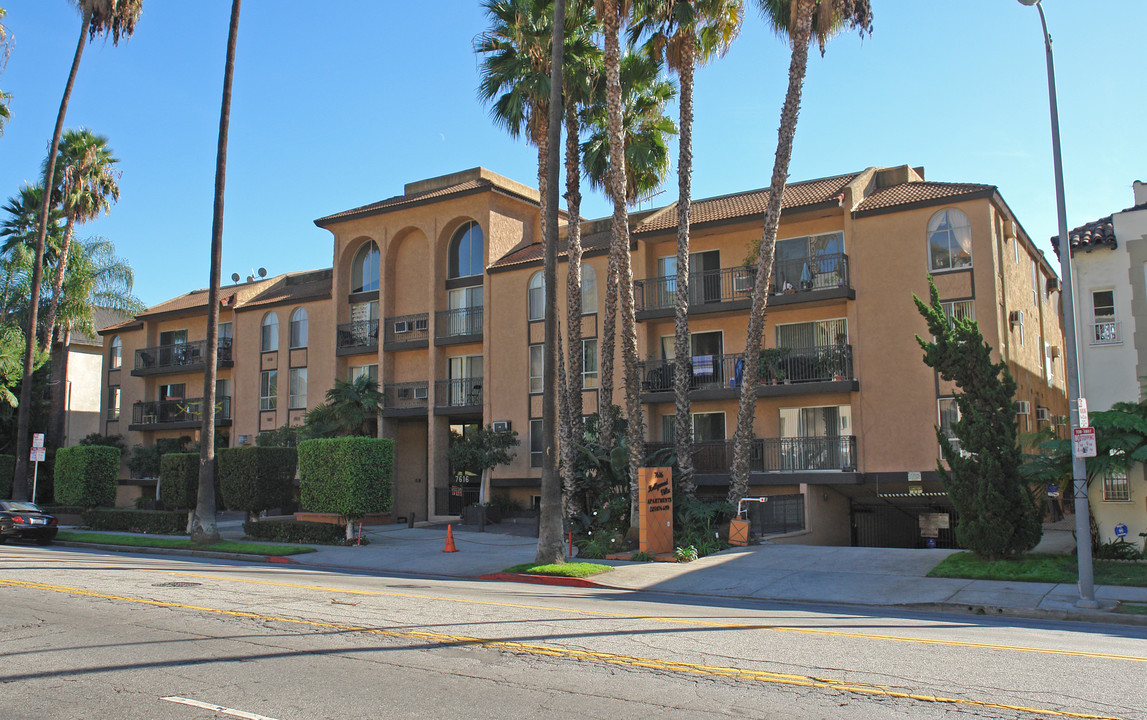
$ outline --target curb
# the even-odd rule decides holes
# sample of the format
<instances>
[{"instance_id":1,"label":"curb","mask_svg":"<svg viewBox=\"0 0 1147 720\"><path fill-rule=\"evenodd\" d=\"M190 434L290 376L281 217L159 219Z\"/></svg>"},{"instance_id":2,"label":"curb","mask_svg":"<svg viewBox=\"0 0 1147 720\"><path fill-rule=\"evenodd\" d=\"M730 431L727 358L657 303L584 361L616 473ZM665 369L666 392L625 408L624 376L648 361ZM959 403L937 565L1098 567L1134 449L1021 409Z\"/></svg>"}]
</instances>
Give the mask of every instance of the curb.
<instances>
[{"instance_id":1,"label":"curb","mask_svg":"<svg viewBox=\"0 0 1147 720\"><path fill-rule=\"evenodd\" d=\"M221 552L175 548L138 547L62 540L54 540L52 544L57 546L118 552L144 554L169 555L215 559L223 559L250 562L260 562L280 564L301 564L296 560L287 556L268 556L253 554Z\"/></svg>"},{"instance_id":2,"label":"curb","mask_svg":"<svg viewBox=\"0 0 1147 720\"><path fill-rule=\"evenodd\" d=\"M586 579L557 576L536 575L515 573L498 572L477 576L473 579L558 586L586 588L596 588L609 589L608 587Z\"/></svg>"}]
</instances>

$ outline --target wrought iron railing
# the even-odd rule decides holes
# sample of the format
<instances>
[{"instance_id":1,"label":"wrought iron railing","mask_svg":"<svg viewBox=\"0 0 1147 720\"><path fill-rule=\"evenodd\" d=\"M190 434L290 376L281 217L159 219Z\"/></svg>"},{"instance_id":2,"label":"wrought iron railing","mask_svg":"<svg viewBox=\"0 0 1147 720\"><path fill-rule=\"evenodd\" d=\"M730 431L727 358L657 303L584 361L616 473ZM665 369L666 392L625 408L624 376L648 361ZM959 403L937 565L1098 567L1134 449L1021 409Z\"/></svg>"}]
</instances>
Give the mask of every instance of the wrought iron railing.
<instances>
[{"instance_id":1,"label":"wrought iron railing","mask_svg":"<svg viewBox=\"0 0 1147 720\"><path fill-rule=\"evenodd\" d=\"M756 369L762 384L820 382L853 379L852 347L848 343L806 348L771 348L762 351ZM739 388L748 369L742 354L693 356L688 363L689 390ZM673 390L675 383L675 361L658 360L638 363L643 392L665 392Z\"/></svg>"},{"instance_id":2,"label":"wrought iron railing","mask_svg":"<svg viewBox=\"0 0 1147 720\"><path fill-rule=\"evenodd\" d=\"M474 335L481 335L483 331L483 307L479 306L441 311L437 311L435 316L436 330L436 338L445 338Z\"/></svg>"},{"instance_id":3,"label":"wrought iron railing","mask_svg":"<svg viewBox=\"0 0 1147 720\"><path fill-rule=\"evenodd\" d=\"M1107 321L1101 322L1093 323L1090 338L1090 345L1100 345L1117 344L1122 342L1121 331L1121 323L1116 321Z\"/></svg>"},{"instance_id":4,"label":"wrought iron railing","mask_svg":"<svg viewBox=\"0 0 1147 720\"><path fill-rule=\"evenodd\" d=\"M132 405L132 424L141 425L161 425L167 423L197 422L202 420L203 406L203 398L189 398L147 402L137 402ZM231 419L231 396L218 396L216 400L215 416L216 422Z\"/></svg>"},{"instance_id":5,"label":"wrought iron railing","mask_svg":"<svg viewBox=\"0 0 1147 720\"><path fill-rule=\"evenodd\" d=\"M689 390L697 390L739 387L744 371L743 355L739 354L725 355L694 356L689 363ZM638 363L638 370L643 392L664 392L673 390L675 383L676 361L657 360Z\"/></svg>"},{"instance_id":6,"label":"wrought iron railing","mask_svg":"<svg viewBox=\"0 0 1147 720\"><path fill-rule=\"evenodd\" d=\"M753 439L750 444L749 467L751 472L856 471L856 436L838 436L834 437L818 437ZM731 472L733 457L733 440L728 440L695 442L693 460L695 472L719 474ZM673 445L665 443L646 443L647 454Z\"/></svg>"},{"instance_id":7,"label":"wrought iron railing","mask_svg":"<svg viewBox=\"0 0 1147 720\"><path fill-rule=\"evenodd\" d=\"M206 360L206 340L157 346L135 350L135 370L157 370L203 364ZM232 360L231 348L232 338L223 338L218 341L218 363L222 364Z\"/></svg>"},{"instance_id":8,"label":"wrought iron railing","mask_svg":"<svg viewBox=\"0 0 1147 720\"><path fill-rule=\"evenodd\" d=\"M478 377L445 380L438 380L435 384L435 406L440 407L460 407L481 406L483 402L483 377Z\"/></svg>"},{"instance_id":9,"label":"wrought iron railing","mask_svg":"<svg viewBox=\"0 0 1147 720\"><path fill-rule=\"evenodd\" d=\"M718 270L691 272L689 279L689 302L691 306L713 303L730 302L736 300L747 299L751 296L755 274L753 269L745 267L732 267ZM675 307L676 301L677 277L673 275L656 277L634 281L636 311L670 309Z\"/></svg>"},{"instance_id":10,"label":"wrought iron railing","mask_svg":"<svg viewBox=\"0 0 1147 720\"><path fill-rule=\"evenodd\" d=\"M429 382L419 382L397 383L383 385L383 409L405 409L426 408L428 404L428 394Z\"/></svg>"},{"instance_id":11,"label":"wrought iron railing","mask_svg":"<svg viewBox=\"0 0 1147 720\"><path fill-rule=\"evenodd\" d=\"M429 313L423 313L401 316L394 316L386 318L384 325L384 343L398 343L427 341L429 337Z\"/></svg>"},{"instance_id":12,"label":"wrought iron railing","mask_svg":"<svg viewBox=\"0 0 1147 720\"><path fill-rule=\"evenodd\" d=\"M780 260L775 262L771 292L776 295L808 292L850 287L848 256L842 253L835 253Z\"/></svg>"},{"instance_id":13,"label":"wrought iron railing","mask_svg":"<svg viewBox=\"0 0 1147 720\"><path fill-rule=\"evenodd\" d=\"M337 325L337 349L342 350L362 348L366 349L378 346L379 320L361 320Z\"/></svg>"}]
</instances>

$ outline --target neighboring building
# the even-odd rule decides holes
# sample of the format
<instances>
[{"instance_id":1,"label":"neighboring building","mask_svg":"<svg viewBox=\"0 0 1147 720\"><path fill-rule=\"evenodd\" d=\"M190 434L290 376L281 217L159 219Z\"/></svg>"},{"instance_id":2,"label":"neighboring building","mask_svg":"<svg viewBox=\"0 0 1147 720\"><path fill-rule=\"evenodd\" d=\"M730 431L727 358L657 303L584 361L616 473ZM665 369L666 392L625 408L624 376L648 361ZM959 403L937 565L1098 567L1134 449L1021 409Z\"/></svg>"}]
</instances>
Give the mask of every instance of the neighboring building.
<instances>
[{"instance_id":1,"label":"neighboring building","mask_svg":"<svg viewBox=\"0 0 1147 720\"><path fill-rule=\"evenodd\" d=\"M1147 184L1136 181L1134 185L1134 206L1074 229L1069 233L1080 371L1080 394L1087 400L1089 412L1108 410L1117 402L1137 402L1142 395L1143 378L1147 375ZM1138 533L1147 532L1147 483L1142 465L1137 465L1129 474L1095 479L1089 491L1089 502L1103 541L1114 541L1116 525L1127 525L1129 542L1139 542ZM1052 243L1059 252L1057 236Z\"/></svg>"},{"instance_id":2,"label":"neighboring building","mask_svg":"<svg viewBox=\"0 0 1147 720\"><path fill-rule=\"evenodd\" d=\"M104 356L103 340L99 337L92 337L82 332L72 332L68 334L64 403L64 433L60 447L72 446L87 435L102 433L101 410L101 384ZM94 327L98 334L103 328L125 321L125 314L97 306L94 310Z\"/></svg>"},{"instance_id":3,"label":"neighboring building","mask_svg":"<svg viewBox=\"0 0 1147 720\"><path fill-rule=\"evenodd\" d=\"M930 272L951 314L972 317L1018 380L1022 430L1033 430L1067 414L1061 360L1061 314L1056 273L1032 244L993 185L925 182L921 168L880 168L793 184L786 189L765 336L764 361L743 358L749 294L756 280L743 263L750 242L759 235L768 191L751 191L694 202L692 234L691 382L699 485L705 495L725 495L740 379L749 371L768 371L757 398L751 494L773 498L755 511L760 528L805 543L915 546L922 543L918 514L951 511L935 474L939 453L934 430L956 416L951 387L923 364L915 335L927 332L911 294L927 297ZM283 378L271 407L252 388L267 386L267 373L296 365L258 342L269 302L288 312L305 305L310 317L310 356L308 366L310 408L334 380L368 373L378 378L384 395L382 434L397 439L394 515L420 518L456 515L477 489L452 477L444 457L451 433L477 423L505 422L523 441L514 462L491 472L493 491L531 505L539 496L542 310L540 222L537 191L480 168L407 185L403 195L316 220L334 235L334 268L324 294L270 301L270 286L232 288L236 329L229 377L243 377L250 398L236 395L231 440L301 419L300 408L282 413ZM672 391L675 206L631 214L642 388L650 444L671 441ZM585 258L583 285L584 410L597 411L600 321L604 308L609 219L582 223ZM153 308L137 319L131 347L170 346L157 333L203 323L204 301L193 294ZM170 367L122 392L124 398L162 405L162 388L179 374ZM147 438L167 433L160 413L152 413ZM621 355L617 352L615 402L623 403ZM564 307L565 273L559 268L559 307ZM939 544L951 543L951 532L941 530Z\"/></svg>"}]
</instances>

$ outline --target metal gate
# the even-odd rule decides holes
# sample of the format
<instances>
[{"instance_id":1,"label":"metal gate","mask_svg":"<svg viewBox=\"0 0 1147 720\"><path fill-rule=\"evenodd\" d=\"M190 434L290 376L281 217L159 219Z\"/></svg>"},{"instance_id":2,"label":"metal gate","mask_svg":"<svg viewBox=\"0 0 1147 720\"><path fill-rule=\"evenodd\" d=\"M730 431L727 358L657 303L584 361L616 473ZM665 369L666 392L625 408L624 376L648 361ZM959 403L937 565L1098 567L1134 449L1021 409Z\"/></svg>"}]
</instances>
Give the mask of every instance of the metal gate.
<instances>
[{"instance_id":1,"label":"metal gate","mask_svg":"<svg viewBox=\"0 0 1147 720\"><path fill-rule=\"evenodd\" d=\"M945 499L941 501L911 500L903 497L893 498L866 498L853 500L851 511L852 546L869 547L928 548L928 538L921 536L921 515L947 514L949 527L936 530L935 547L953 549L959 547L954 531L958 518L955 508Z\"/></svg>"}]
</instances>

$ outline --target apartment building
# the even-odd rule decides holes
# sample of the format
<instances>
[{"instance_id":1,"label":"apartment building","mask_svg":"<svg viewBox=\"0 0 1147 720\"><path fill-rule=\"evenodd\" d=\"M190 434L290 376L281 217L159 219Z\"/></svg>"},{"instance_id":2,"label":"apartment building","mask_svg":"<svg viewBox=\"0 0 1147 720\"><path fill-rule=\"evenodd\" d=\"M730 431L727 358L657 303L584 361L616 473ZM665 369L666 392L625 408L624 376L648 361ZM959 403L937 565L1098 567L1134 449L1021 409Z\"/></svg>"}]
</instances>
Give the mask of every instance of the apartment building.
<instances>
[{"instance_id":1,"label":"apartment building","mask_svg":"<svg viewBox=\"0 0 1147 720\"><path fill-rule=\"evenodd\" d=\"M750 494L770 498L756 510L760 524L799 543L919 545L918 514L950 512L936 476L938 449L934 426L947 427L956 414L951 388L924 365L914 336L927 331L912 302L913 293L926 298L931 273L951 314L976 318L986 339L1020 382L1021 430L1035 428L1065 414L1060 301L1056 276L992 185L926 182L921 168L877 168L792 184L786 188L763 348L758 357L744 357L749 295L757 279L745 261L751 241L760 236L766 189L694 201L692 215L690 388L701 493L725 495L739 388L745 372L759 372ZM528 505L539 496L543 297L538 192L487 170L480 168L406 185L402 195L317 219L334 237L334 263L324 293L291 295L289 276L234 287L232 364L219 377L243 378L246 395L236 394L230 443L287 422L296 423L334 381L367 373L377 378L384 395L382 434L396 439L396 516L423 518L454 515L477 494L472 481L452 476L444 457L452 433L483 422L517 430L522 443L514 462L491 472L493 490ZM675 290L675 205L630 215L643 404L650 446L672 441L673 301ZM609 219L583 222L583 402L586 413L596 412ZM136 317L130 348L169 348L173 312L185 326L204 306L190 294ZM280 352L265 343L269 322L287 323L297 307L311 320L307 352ZM121 402L161 403L162 388L179 374L172 371L119 389ZM308 391L290 394L283 413L283 383L268 391L267 373L307 368ZM559 307L565 300L564 246L559 271ZM615 399L623 398L621 358L617 355ZM143 431L153 438L171 431L158 422ZM129 330L104 333L108 343Z\"/></svg>"}]
</instances>

